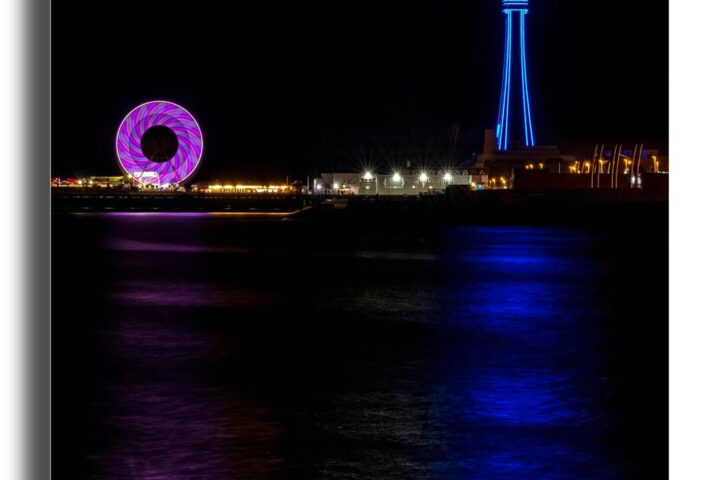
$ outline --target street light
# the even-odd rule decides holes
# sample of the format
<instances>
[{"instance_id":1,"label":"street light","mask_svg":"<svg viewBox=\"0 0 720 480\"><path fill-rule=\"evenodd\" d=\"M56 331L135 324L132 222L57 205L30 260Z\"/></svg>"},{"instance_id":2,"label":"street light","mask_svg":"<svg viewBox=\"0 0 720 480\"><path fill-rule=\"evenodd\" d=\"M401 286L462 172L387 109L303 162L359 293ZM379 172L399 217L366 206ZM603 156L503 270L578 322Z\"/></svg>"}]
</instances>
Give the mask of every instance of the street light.
<instances>
[{"instance_id":1,"label":"street light","mask_svg":"<svg viewBox=\"0 0 720 480\"><path fill-rule=\"evenodd\" d=\"M392 177L393 182L399 183L402 179L401 175L397 172L395 172Z\"/></svg>"},{"instance_id":2,"label":"street light","mask_svg":"<svg viewBox=\"0 0 720 480\"><path fill-rule=\"evenodd\" d=\"M423 183L427 183L428 181L428 175L424 172L422 172L419 177L420 182Z\"/></svg>"},{"instance_id":3,"label":"street light","mask_svg":"<svg viewBox=\"0 0 720 480\"><path fill-rule=\"evenodd\" d=\"M451 173L450 172L446 172L443 178L443 179L446 183L450 183L453 181L453 177Z\"/></svg>"}]
</instances>

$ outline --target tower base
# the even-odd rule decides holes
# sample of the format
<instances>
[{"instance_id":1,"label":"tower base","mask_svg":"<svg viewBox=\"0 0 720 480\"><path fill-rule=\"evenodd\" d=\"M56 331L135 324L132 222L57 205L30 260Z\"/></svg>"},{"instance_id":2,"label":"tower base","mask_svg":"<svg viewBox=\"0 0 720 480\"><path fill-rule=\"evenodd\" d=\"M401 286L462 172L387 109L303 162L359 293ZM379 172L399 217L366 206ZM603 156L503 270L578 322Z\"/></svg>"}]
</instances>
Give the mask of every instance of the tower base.
<instances>
[{"instance_id":1,"label":"tower base","mask_svg":"<svg viewBox=\"0 0 720 480\"><path fill-rule=\"evenodd\" d=\"M576 156L562 154L557 146L547 145L540 145L532 147L517 146L513 149L498 152L494 131L486 130L484 150L476 159L474 167L480 171L482 175L486 175L490 178L503 178L510 179L511 184L516 169L524 170L529 167L545 170L550 173L561 173L567 171L568 167L576 162Z\"/></svg>"}]
</instances>

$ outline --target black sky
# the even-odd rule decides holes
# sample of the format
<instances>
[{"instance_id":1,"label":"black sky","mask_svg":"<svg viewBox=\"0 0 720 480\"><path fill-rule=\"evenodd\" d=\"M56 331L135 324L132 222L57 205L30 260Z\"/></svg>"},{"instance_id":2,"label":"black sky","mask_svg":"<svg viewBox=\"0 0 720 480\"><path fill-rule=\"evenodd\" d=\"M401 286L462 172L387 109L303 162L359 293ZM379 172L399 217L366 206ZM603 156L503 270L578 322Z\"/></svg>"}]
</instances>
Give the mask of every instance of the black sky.
<instances>
[{"instance_id":1,"label":"black sky","mask_svg":"<svg viewBox=\"0 0 720 480\"><path fill-rule=\"evenodd\" d=\"M200 122L205 138L205 160L196 177L209 180L301 176L328 168L354 168L360 144L366 152L380 152L409 144L421 149L446 148L449 127L460 124L460 152L464 158L482 147L482 131L495 125L501 70L503 26L499 0L385 0L228 2L215 0L98 2L84 0L54 4L52 39L53 174L115 174L114 135L119 122L131 108L150 99L168 99L187 107ZM528 29L531 92L539 142L565 145L615 141L663 143L667 141L668 103L668 3L655 0L532 0Z\"/></svg>"}]
</instances>

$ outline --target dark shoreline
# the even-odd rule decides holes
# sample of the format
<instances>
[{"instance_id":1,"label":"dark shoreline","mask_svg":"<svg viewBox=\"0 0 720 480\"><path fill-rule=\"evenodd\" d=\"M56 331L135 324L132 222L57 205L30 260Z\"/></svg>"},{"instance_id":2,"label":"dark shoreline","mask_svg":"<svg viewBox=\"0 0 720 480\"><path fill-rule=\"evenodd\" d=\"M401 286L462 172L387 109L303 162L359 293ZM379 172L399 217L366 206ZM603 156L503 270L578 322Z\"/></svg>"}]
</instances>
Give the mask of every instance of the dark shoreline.
<instances>
[{"instance_id":1,"label":"dark shoreline","mask_svg":"<svg viewBox=\"0 0 720 480\"><path fill-rule=\"evenodd\" d=\"M446 194L416 197L335 197L292 195L265 196L261 195L222 195L105 193L85 192L68 194L55 192L52 197L52 213L184 213L271 214L278 217L337 223L362 222L377 224L403 224L421 222L440 224L533 225L619 225L648 224L666 225L668 221L668 202L666 198L638 190L580 190L526 191L507 190L480 192L453 191Z\"/></svg>"}]
</instances>

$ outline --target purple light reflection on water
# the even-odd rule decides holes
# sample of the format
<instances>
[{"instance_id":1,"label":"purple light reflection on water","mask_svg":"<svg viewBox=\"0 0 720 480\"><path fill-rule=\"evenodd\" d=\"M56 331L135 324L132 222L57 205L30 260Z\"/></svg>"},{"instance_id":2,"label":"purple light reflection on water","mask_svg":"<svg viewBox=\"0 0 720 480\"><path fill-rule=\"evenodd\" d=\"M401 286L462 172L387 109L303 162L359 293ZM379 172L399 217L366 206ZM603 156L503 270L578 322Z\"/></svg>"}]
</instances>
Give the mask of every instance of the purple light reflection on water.
<instances>
[{"instance_id":1,"label":"purple light reflection on water","mask_svg":"<svg viewBox=\"0 0 720 480\"><path fill-rule=\"evenodd\" d=\"M72 215L77 216L89 216L129 218L144 219L144 218L167 219L191 219L214 218L231 218L236 217L241 218L245 217L250 218L256 217L261 219L278 218L286 218L299 212L297 211L268 212L258 211L215 212L176 212L154 211L149 212L145 211L126 212L114 211L106 211L104 212L73 212Z\"/></svg>"},{"instance_id":2,"label":"purple light reflection on water","mask_svg":"<svg viewBox=\"0 0 720 480\"><path fill-rule=\"evenodd\" d=\"M277 443L282 431L278 424L267 420L269 409L253 398L238 392L234 394L196 384L190 378L182 379L175 369L172 380L158 380L151 382L137 382L129 379L106 390L107 397L105 427L114 432L112 447L102 452L101 469L96 477L108 480L121 479L153 480L170 479L199 480L225 478L254 479L270 478L281 461L269 447Z\"/></svg>"},{"instance_id":3,"label":"purple light reflection on water","mask_svg":"<svg viewBox=\"0 0 720 480\"><path fill-rule=\"evenodd\" d=\"M174 479L205 480L221 478L262 479L270 478L283 461L274 450L283 435L281 424L269 418L272 410L240 383L220 386L213 378L218 354L227 348L221 335L201 331L156 310L154 314L138 317L130 315L118 317L104 334L106 356L122 367L120 371L107 370L113 379L105 384L98 407L102 413L102 424L95 426L106 432L110 440L93 447L89 456L95 467L93 478L108 480L124 479L155 480Z\"/></svg>"},{"instance_id":4,"label":"purple light reflection on water","mask_svg":"<svg viewBox=\"0 0 720 480\"><path fill-rule=\"evenodd\" d=\"M195 244L166 243L131 240L120 238L110 238L105 243L105 249L130 252L154 252L171 253L188 254L211 253L222 253L251 254L257 251L253 249L240 247L222 247L202 246Z\"/></svg>"},{"instance_id":5,"label":"purple light reflection on water","mask_svg":"<svg viewBox=\"0 0 720 480\"><path fill-rule=\"evenodd\" d=\"M187 307L221 307L251 305L261 306L272 303L274 299L272 293L255 288L234 286L218 287L211 288L206 284L189 281L158 281L135 280L118 283L115 290L110 297L113 301L125 305L148 306Z\"/></svg>"},{"instance_id":6,"label":"purple light reflection on water","mask_svg":"<svg viewBox=\"0 0 720 480\"><path fill-rule=\"evenodd\" d=\"M82 215L95 215L103 217L124 217L128 218L145 217L168 218L202 218L211 215L207 212L102 212L98 213L86 213Z\"/></svg>"}]
</instances>

